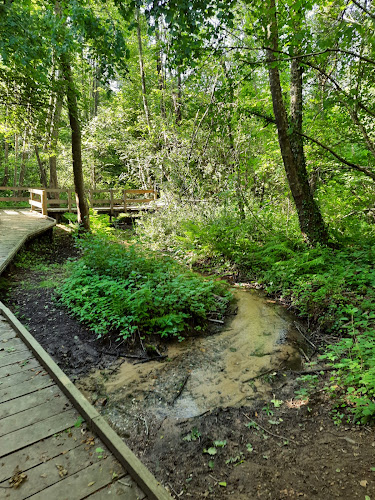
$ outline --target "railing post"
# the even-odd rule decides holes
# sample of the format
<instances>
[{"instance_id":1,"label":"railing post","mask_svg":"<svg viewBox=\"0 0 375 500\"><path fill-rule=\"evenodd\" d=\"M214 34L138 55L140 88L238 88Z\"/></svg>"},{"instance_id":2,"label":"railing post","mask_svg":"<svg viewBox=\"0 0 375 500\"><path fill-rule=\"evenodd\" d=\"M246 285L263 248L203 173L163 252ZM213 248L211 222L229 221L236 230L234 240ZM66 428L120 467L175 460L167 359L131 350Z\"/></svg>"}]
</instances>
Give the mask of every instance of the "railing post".
<instances>
[{"instance_id":1,"label":"railing post","mask_svg":"<svg viewBox=\"0 0 375 500\"><path fill-rule=\"evenodd\" d=\"M71 190L69 188L68 190L68 212L71 212L72 208Z\"/></svg>"},{"instance_id":2,"label":"railing post","mask_svg":"<svg viewBox=\"0 0 375 500\"><path fill-rule=\"evenodd\" d=\"M33 209L34 206L32 202L34 201L34 194L33 190L30 190L30 196L31 204L30 202L31 210L32 211L34 211L34 207Z\"/></svg>"},{"instance_id":3,"label":"railing post","mask_svg":"<svg viewBox=\"0 0 375 500\"><path fill-rule=\"evenodd\" d=\"M110 214L111 216L114 215L113 206L114 208L114 202L113 189L111 189L109 190L110 194Z\"/></svg>"},{"instance_id":4,"label":"railing post","mask_svg":"<svg viewBox=\"0 0 375 500\"><path fill-rule=\"evenodd\" d=\"M126 214L127 210L127 190L124 190L124 211Z\"/></svg>"},{"instance_id":5,"label":"railing post","mask_svg":"<svg viewBox=\"0 0 375 500\"><path fill-rule=\"evenodd\" d=\"M44 189L43 188L41 195L42 211L42 215L46 216L48 215L47 202L47 191Z\"/></svg>"}]
</instances>

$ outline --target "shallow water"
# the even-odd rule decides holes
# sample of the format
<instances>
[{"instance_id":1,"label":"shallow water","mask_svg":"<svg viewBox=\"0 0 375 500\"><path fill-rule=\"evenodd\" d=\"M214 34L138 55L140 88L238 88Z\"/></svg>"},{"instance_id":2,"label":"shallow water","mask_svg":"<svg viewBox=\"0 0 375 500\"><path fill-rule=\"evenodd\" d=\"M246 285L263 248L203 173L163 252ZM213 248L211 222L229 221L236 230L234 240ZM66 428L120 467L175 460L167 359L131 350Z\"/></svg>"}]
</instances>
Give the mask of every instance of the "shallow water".
<instances>
[{"instance_id":1,"label":"shallow water","mask_svg":"<svg viewBox=\"0 0 375 500\"><path fill-rule=\"evenodd\" d=\"M124 362L116 374L105 380L101 379L102 391L108 396L107 417L119 426L121 421L123 430L127 427L126 422L143 413L152 414L158 419L194 417L217 407L238 406L265 395L269 389L264 377L258 377L262 373L269 373L280 368L299 369L301 364L300 356L296 343L301 344L300 336L294 326L294 318L280 306L271 304L256 291L234 288L234 294L237 300L238 312L228 322L221 331L208 337L192 338L180 343L172 343L168 349L168 359L163 362L154 361L139 365ZM87 379L79 384L81 388L86 389L91 385ZM90 378L98 385L97 373Z\"/></svg>"}]
</instances>

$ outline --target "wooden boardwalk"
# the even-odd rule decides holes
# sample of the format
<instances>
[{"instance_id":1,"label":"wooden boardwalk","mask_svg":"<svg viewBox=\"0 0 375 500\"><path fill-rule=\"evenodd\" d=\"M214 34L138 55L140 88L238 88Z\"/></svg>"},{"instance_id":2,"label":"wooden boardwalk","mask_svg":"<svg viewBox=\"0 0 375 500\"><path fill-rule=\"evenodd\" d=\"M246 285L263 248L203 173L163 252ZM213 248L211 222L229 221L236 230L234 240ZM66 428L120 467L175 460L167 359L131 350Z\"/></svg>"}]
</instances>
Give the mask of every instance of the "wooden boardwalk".
<instances>
[{"instance_id":1,"label":"wooden boardwalk","mask_svg":"<svg viewBox=\"0 0 375 500\"><path fill-rule=\"evenodd\" d=\"M27 210L2 209L0 212L0 274L1 274L27 240L45 232L49 230L56 224L55 220L42 216L38 213Z\"/></svg>"},{"instance_id":2,"label":"wooden boardwalk","mask_svg":"<svg viewBox=\"0 0 375 500\"><path fill-rule=\"evenodd\" d=\"M171 500L171 496L145 467L84 397L34 338L6 307L0 301L0 499L66 500L119 498L129 500ZM56 221L24 211L0 210L0 274L28 238L52 228Z\"/></svg>"}]
</instances>

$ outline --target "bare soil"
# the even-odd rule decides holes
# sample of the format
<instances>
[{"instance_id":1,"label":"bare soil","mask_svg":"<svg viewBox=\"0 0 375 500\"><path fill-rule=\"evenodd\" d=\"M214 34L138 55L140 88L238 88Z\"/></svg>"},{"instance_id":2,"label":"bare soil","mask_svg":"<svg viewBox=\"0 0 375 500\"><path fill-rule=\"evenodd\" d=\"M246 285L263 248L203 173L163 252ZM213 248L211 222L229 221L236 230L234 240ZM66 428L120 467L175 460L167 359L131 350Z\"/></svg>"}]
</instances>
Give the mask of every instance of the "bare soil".
<instances>
[{"instance_id":1,"label":"bare soil","mask_svg":"<svg viewBox=\"0 0 375 500\"><path fill-rule=\"evenodd\" d=\"M143 462L168 489L175 498L248 499L325 499L329 498L375 500L375 435L373 427L348 424L344 408L340 426L336 425L332 417L333 402L322 389L324 382L329 379L329 371L319 375L319 381L309 399L302 402L296 398L295 392L300 388L297 372L279 370L267 375L268 391L239 407L217 407L192 418L177 418L151 413L141 399L131 398L130 404L126 404L107 390L106 382L116 376L125 355L131 364L146 358L138 342L119 345L114 340L100 341L87 329L72 317L58 304L55 291L55 282L63 277L63 265L67 258L76 259L78 255L69 235L56 228L54 242L34 243L19 261L24 267L13 266L0 280L0 298L18 317L67 374L81 386L86 394ZM176 391L176 384L171 384L171 388L164 387L165 393L158 396L167 400L174 397L167 390ZM42 252L43 258L39 267L29 266ZM98 368L102 371L102 381L94 376ZM166 347L157 345L159 351L162 355ZM176 378L182 385L183 379L176 374ZM155 395L144 394L144 400ZM92 383L87 382L91 373Z\"/></svg>"}]
</instances>

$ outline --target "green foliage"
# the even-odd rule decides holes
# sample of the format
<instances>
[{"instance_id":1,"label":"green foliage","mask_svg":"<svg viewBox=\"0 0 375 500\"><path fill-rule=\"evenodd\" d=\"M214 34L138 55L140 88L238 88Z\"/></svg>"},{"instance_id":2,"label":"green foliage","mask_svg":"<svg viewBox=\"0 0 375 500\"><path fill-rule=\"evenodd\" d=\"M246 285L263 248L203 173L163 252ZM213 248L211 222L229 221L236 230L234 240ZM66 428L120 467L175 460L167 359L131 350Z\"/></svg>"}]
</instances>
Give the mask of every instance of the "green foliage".
<instances>
[{"instance_id":1,"label":"green foliage","mask_svg":"<svg viewBox=\"0 0 375 500\"><path fill-rule=\"evenodd\" d=\"M184 269L171 260L133 245L126 246L115 242L108 237L90 236L80 241L84 256L71 267L69 277L59 289L61 300L79 319L87 324L100 337L113 330L126 339L136 333L141 335L154 333L164 337L176 337L181 339L195 328L202 325L210 312L223 314L230 299L230 294L222 283L202 278Z\"/></svg>"},{"instance_id":2,"label":"green foliage","mask_svg":"<svg viewBox=\"0 0 375 500\"><path fill-rule=\"evenodd\" d=\"M328 348L325 358L332 366L334 371L331 394L336 397L339 404L353 410L355 418L364 422L375 417L375 258L373 226L364 220L361 213L356 216L357 223L348 224L344 235L337 232L336 248L319 247L311 248L301 242L296 231L291 231L284 214L275 212L275 207L270 209L269 215L254 204L253 211L242 221L231 207L196 209L172 209L172 216L178 222L173 225L167 213L162 213L160 218L144 218L137 230L143 241L191 262L208 257L217 261L226 260L235 264L259 283L263 284L268 293L282 298L293 306L300 315L311 320L323 329L343 338ZM306 376L302 381L298 396L305 399L316 388L317 376ZM358 239L358 224L362 230L361 239ZM273 410L268 406L263 409L271 415ZM277 229L272 229L272 221Z\"/></svg>"},{"instance_id":3,"label":"green foliage","mask_svg":"<svg viewBox=\"0 0 375 500\"><path fill-rule=\"evenodd\" d=\"M201 434L196 427L193 427L191 431L187 435L183 437L183 441L185 441L189 442L199 440L201 436Z\"/></svg>"}]
</instances>

